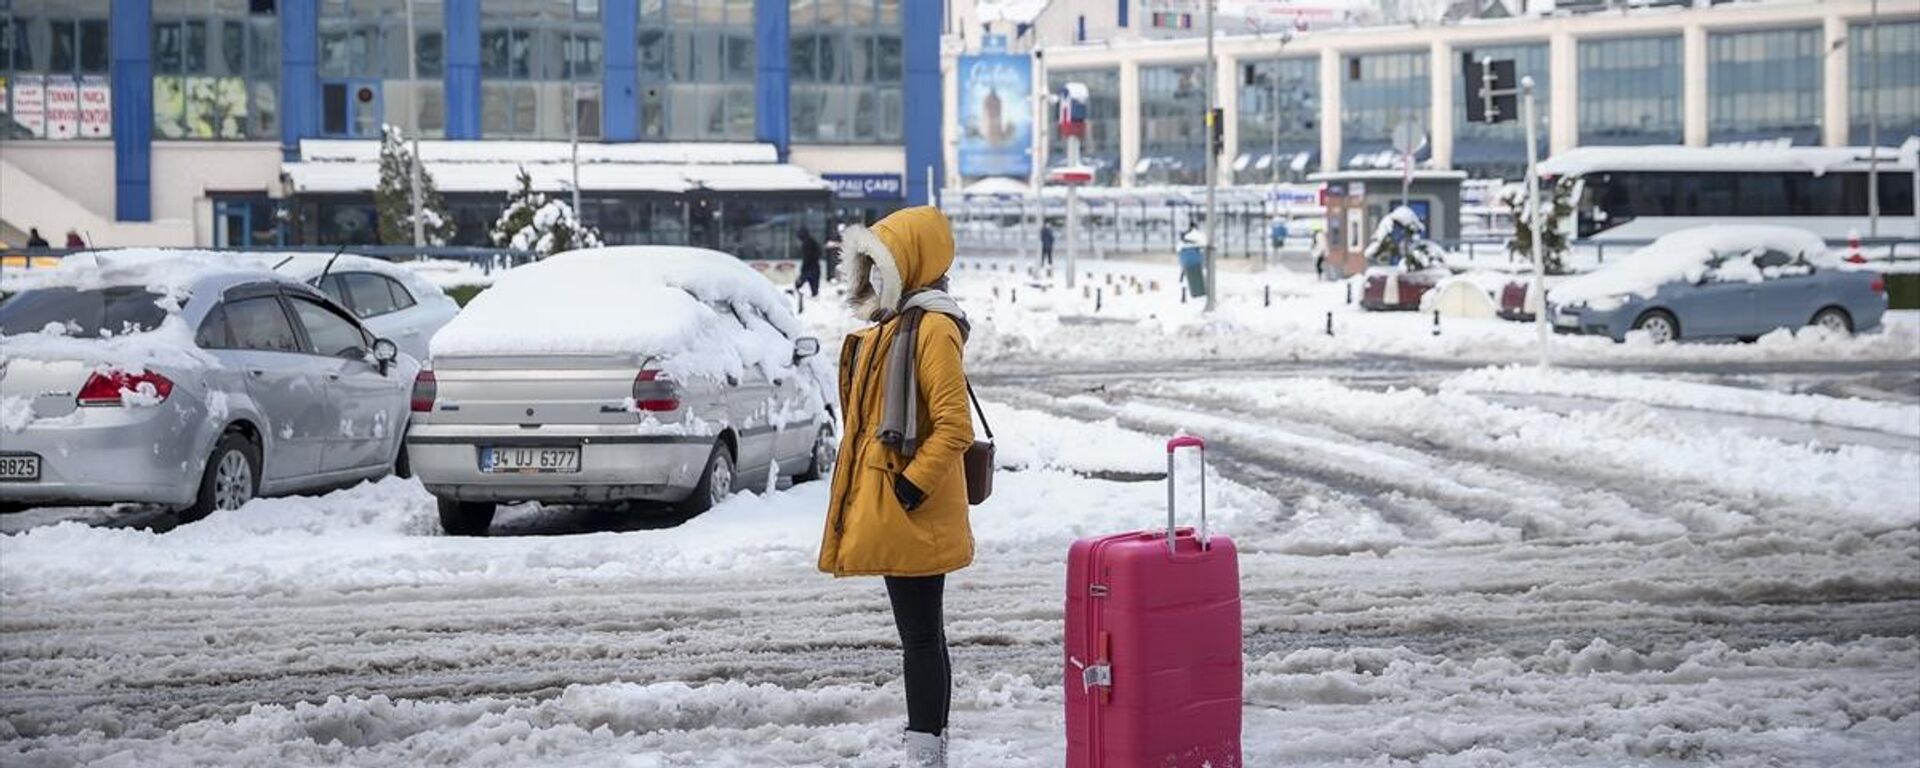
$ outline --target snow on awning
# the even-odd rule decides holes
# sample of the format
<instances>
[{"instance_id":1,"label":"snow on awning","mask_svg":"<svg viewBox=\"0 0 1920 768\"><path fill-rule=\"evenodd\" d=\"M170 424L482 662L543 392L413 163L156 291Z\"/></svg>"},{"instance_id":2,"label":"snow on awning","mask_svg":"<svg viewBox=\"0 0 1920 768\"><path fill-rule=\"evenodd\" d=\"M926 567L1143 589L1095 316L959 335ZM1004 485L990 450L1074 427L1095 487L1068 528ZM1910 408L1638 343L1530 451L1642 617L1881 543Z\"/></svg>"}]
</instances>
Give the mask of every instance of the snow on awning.
<instances>
[{"instance_id":1,"label":"snow on awning","mask_svg":"<svg viewBox=\"0 0 1920 768\"><path fill-rule=\"evenodd\" d=\"M765 144L631 143L580 145L579 186L587 192L648 192L678 194L705 189L730 192L827 191L829 183L799 166L779 163L773 147ZM516 187L518 174L525 169L537 191L552 193L570 191L573 177L570 147L563 142L481 141L420 142L423 165L442 193L504 193ZM302 142L302 161L283 163L282 169L295 194L372 192L379 180L378 141L307 140Z\"/></svg>"}]
</instances>

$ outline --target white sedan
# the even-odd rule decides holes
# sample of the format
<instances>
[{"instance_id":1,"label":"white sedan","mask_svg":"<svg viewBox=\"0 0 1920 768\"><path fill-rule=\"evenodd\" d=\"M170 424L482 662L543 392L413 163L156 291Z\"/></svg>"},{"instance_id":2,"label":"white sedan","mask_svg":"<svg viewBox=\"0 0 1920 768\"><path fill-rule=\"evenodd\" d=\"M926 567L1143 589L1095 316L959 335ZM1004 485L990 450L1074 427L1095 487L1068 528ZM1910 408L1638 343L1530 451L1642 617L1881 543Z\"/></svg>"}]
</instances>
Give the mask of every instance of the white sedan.
<instances>
[{"instance_id":1,"label":"white sedan","mask_svg":"<svg viewBox=\"0 0 1920 768\"><path fill-rule=\"evenodd\" d=\"M428 359L428 345L434 335L459 312L458 304L433 283L401 264L351 254L298 253L274 255L272 269L314 286L356 315L376 336L394 341L403 352L421 361Z\"/></svg>"}]
</instances>

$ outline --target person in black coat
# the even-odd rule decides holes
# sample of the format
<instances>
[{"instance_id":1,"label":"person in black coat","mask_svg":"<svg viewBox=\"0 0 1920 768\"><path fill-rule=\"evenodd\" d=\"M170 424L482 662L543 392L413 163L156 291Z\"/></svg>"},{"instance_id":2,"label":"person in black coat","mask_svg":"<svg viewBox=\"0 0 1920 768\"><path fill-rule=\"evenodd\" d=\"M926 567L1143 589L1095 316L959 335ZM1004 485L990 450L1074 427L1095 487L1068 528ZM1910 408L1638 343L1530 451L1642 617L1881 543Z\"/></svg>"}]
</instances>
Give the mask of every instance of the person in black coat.
<instances>
[{"instance_id":1,"label":"person in black coat","mask_svg":"<svg viewBox=\"0 0 1920 768\"><path fill-rule=\"evenodd\" d=\"M1053 248L1055 237L1050 225L1043 223L1040 233L1040 237L1042 257L1042 266L1047 267L1053 266Z\"/></svg>"},{"instance_id":2,"label":"person in black coat","mask_svg":"<svg viewBox=\"0 0 1920 768\"><path fill-rule=\"evenodd\" d=\"M30 228L29 232L29 236L26 242L26 248L48 248L51 244L38 232L37 228Z\"/></svg>"},{"instance_id":3,"label":"person in black coat","mask_svg":"<svg viewBox=\"0 0 1920 768\"><path fill-rule=\"evenodd\" d=\"M812 296L818 298L821 273L822 250L818 241L814 239L808 230L802 228L798 235L801 245L801 259L799 285L807 286Z\"/></svg>"}]
</instances>

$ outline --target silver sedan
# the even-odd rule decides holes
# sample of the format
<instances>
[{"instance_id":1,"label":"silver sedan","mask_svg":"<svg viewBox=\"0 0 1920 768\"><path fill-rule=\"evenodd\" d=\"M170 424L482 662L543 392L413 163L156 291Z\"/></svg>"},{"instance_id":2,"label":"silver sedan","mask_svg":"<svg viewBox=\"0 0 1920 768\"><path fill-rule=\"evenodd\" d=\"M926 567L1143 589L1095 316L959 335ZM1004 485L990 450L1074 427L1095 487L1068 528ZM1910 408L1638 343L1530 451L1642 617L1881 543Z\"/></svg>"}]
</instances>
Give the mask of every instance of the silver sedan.
<instances>
[{"instance_id":1,"label":"silver sedan","mask_svg":"<svg viewBox=\"0 0 1920 768\"><path fill-rule=\"evenodd\" d=\"M111 279L87 278L62 284L57 280L0 297L0 427L0 509L130 502L178 507L183 521L238 507L256 496L309 491L387 475L397 464L407 414L405 398L417 365L317 290L288 277L247 269L212 269L190 262L147 264Z\"/></svg>"}]
</instances>

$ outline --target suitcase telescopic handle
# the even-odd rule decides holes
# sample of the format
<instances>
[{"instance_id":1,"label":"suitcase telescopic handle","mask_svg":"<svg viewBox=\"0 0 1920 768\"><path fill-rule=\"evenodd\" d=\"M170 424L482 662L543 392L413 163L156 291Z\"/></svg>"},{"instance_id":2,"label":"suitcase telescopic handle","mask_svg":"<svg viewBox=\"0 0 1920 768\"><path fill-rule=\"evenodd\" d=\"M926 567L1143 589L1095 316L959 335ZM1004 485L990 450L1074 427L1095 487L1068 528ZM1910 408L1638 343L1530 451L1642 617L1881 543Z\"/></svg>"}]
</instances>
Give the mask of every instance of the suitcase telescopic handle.
<instances>
[{"instance_id":1,"label":"suitcase telescopic handle","mask_svg":"<svg viewBox=\"0 0 1920 768\"><path fill-rule=\"evenodd\" d=\"M1208 533L1205 479L1205 442L1201 437L1190 435L1179 435L1167 441L1168 480L1167 491L1167 541L1170 555L1176 552L1175 495L1175 469L1174 454L1179 448L1191 447L1200 451L1201 460L1200 477L1200 516L1199 539L1202 550L1209 548L1210 538Z\"/></svg>"}]
</instances>

